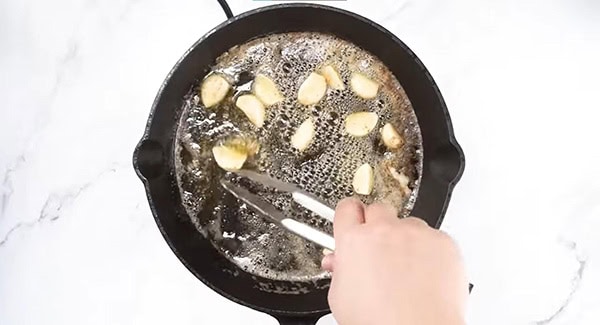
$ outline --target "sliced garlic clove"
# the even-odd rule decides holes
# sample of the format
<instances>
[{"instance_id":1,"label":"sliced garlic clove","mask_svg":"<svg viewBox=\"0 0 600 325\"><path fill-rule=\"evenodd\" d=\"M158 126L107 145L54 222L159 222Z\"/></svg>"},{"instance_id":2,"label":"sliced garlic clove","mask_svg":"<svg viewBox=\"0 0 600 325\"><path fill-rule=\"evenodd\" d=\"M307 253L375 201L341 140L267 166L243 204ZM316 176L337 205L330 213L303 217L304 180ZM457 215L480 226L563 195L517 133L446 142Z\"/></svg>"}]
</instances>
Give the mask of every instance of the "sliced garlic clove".
<instances>
[{"instance_id":1,"label":"sliced garlic clove","mask_svg":"<svg viewBox=\"0 0 600 325\"><path fill-rule=\"evenodd\" d=\"M363 75L359 73L352 74L350 82L351 88L359 97L366 99L372 99L376 97L378 92L379 86L376 82Z\"/></svg>"},{"instance_id":2,"label":"sliced garlic clove","mask_svg":"<svg viewBox=\"0 0 600 325\"><path fill-rule=\"evenodd\" d=\"M327 83L332 89L341 90L345 89L345 86L339 74L335 69L335 68L329 65L324 67L321 71L321 73L324 77L325 78Z\"/></svg>"},{"instance_id":3,"label":"sliced garlic clove","mask_svg":"<svg viewBox=\"0 0 600 325\"><path fill-rule=\"evenodd\" d=\"M403 145L404 141L402 137L390 123L386 123L383 127L381 131L381 134L382 140L386 147L390 148L391 149L396 149Z\"/></svg>"},{"instance_id":4,"label":"sliced garlic clove","mask_svg":"<svg viewBox=\"0 0 600 325\"><path fill-rule=\"evenodd\" d=\"M372 167L367 162L358 168L355 173L352 184L354 191L358 194L364 195L368 195L372 192L374 185L374 172Z\"/></svg>"},{"instance_id":5,"label":"sliced garlic clove","mask_svg":"<svg viewBox=\"0 0 600 325\"><path fill-rule=\"evenodd\" d=\"M322 99L326 92L327 88L327 84L325 78L321 75L317 73L313 72L308 77L301 85L299 89L298 96L298 101L303 105L310 105L318 103Z\"/></svg>"},{"instance_id":6,"label":"sliced garlic clove","mask_svg":"<svg viewBox=\"0 0 600 325\"><path fill-rule=\"evenodd\" d=\"M284 100L283 96L273 81L264 75L260 74L256 76L252 85L252 91L266 106L270 106L278 103Z\"/></svg>"},{"instance_id":7,"label":"sliced garlic clove","mask_svg":"<svg viewBox=\"0 0 600 325\"><path fill-rule=\"evenodd\" d=\"M374 129L378 121L378 114L371 112L359 112L348 115L345 120L345 129L348 134L358 137L366 136L370 131Z\"/></svg>"},{"instance_id":8,"label":"sliced garlic clove","mask_svg":"<svg viewBox=\"0 0 600 325\"><path fill-rule=\"evenodd\" d=\"M216 162L218 166L225 170L229 171L233 171L241 169L247 158L247 153L244 152L232 147L223 145L219 145L212 148L212 152Z\"/></svg>"},{"instance_id":9,"label":"sliced garlic clove","mask_svg":"<svg viewBox=\"0 0 600 325\"><path fill-rule=\"evenodd\" d=\"M291 143L294 148L300 151L303 151L308 148L312 141L314 137L315 133L315 129L313 121L311 118L308 118L300 125L294 134L291 138Z\"/></svg>"},{"instance_id":10,"label":"sliced garlic clove","mask_svg":"<svg viewBox=\"0 0 600 325\"><path fill-rule=\"evenodd\" d=\"M201 95L202 102L204 106L208 108L213 106L221 102L225 97L229 91L231 85L223 77L217 74L210 74L202 83L200 91Z\"/></svg>"},{"instance_id":11,"label":"sliced garlic clove","mask_svg":"<svg viewBox=\"0 0 600 325\"><path fill-rule=\"evenodd\" d=\"M265 119L266 112L263 103L255 96L250 94L246 94L238 97L236 101L236 106L243 111L248 118L253 124L259 128L263 126Z\"/></svg>"}]
</instances>

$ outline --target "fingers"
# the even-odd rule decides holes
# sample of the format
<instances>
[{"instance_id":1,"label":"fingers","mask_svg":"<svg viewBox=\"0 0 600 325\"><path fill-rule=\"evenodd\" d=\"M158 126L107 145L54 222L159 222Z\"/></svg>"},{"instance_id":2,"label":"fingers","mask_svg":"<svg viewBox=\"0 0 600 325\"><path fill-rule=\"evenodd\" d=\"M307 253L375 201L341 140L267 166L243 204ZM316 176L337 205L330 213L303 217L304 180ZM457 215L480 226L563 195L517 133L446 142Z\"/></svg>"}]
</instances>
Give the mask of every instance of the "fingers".
<instances>
[{"instance_id":1,"label":"fingers","mask_svg":"<svg viewBox=\"0 0 600 325\"><path fill-rule=\"evenodd\" d=\"M398 219L398 210L389 204L379 203L375 203L365 207L361 201L355 198L346 198L339 202L335 212L334 223L334 236L337 236L342 233L351 226L377 221L386 221Z\"/></svg>"},{"instance_id":2,"label":"fingers","mask_svg":"<svg viewBox=\"0 0 600 325\"><path fill-rule=\"evenodd\" d=\"M321 268L324 270L331 272L333 272L334 268L334 254L329 254L324 256L321 262Z\"/></svg>"},{"instance_id":3,"label":"fingers","mask_svg":"<svg viewBox=\"0 0 600 325\"><path fill-rule=\"evenodd\" d=\"M396 209L392 206L388 204L378 203L374 203L366 207L364 215L365 217L365 222L369 223L377 221L386 221L393 220L398 218L398 213Z\"/></svg>"},{"instance_id":4,"label":"fingers","mask_svg":"<svg viewBox=\"0 0 600 325\"><path fill-rule=\"evenodd\" d=\"M359 200L355 198L347 198L340 201L337 206L335 211L334 220L334 237L338 237L341 233L342 234L348 229L354 226L359 225L365 222L364 215L364 207L363 203Z\"/></svg>"},{"instance_id":5,"label":"fingers","mask_svg":"<svg viewBox=\"0 0 600 325\"><path fill-rule=\"evenodd\" d=\"M336 208L334 218L334 237L337 238L350 228L365 223L364 214L364 204L359 200L355 198L346 198L339 202ZM325 255L321 262L321 268L333 273L334 265L334 254L324 251Z\"/></svg>"}]
</instances>

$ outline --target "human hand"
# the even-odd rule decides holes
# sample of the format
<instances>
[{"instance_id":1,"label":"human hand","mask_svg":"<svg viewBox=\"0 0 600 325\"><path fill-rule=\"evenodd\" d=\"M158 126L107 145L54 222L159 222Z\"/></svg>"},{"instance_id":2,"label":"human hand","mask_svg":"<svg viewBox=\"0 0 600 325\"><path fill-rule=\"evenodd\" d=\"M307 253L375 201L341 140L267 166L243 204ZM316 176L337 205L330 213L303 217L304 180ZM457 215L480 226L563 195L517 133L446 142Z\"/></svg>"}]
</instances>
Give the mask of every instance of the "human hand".
<instances>
[{"instance_id":1,"label":"human hand","mask_svg":"<svg viewBox=\"0 0 600 325\"><path fill-rule=\"evenodd\" d=\"M358 199L349 198L341 201L336 208L334 221L335 253L324 257L322 264L323 268L332 272L332 280L328 298L333 315L340 325L367 325L371 324L386 325L464 325L464 315L468 293L468 284L458 248L449 236L428 226L423 220L411 217L402 219L397 218L397 212L392 206L381 204L373 204L365 207Z\"/></svg>"}]
</instances>

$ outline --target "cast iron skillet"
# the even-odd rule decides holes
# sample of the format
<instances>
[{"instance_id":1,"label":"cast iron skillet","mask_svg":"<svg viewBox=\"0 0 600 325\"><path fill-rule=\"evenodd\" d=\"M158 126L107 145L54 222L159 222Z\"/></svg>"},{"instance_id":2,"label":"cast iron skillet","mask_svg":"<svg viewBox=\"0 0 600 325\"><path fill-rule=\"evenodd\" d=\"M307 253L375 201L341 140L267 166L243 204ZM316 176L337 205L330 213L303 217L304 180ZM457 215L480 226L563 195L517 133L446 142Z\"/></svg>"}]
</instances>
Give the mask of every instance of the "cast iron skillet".
<instances>
[{"instance_id":1,"label":"cast iron skillet","mask_svg":"<svg viewBox=\"0 0 600 325\"><path fill-rule=\"evenodd\" d=\"M271 33L302 31L316 31L334 34L371 52L384 62L403 86L415 110L422 133L424 152L422 183L412 214L425 220L430 226L438 228L442 221L453 188L464 170L464 155L453 134L450 118L444 101L433 79L422 63L410 49L391 33L373 22L356 14L331 7L309 4L284 4L257 9L229 19L198 40L183 56L167 76L154 101L144 134L133 155L134 168L144 184L151 209L158 226L168 244L184 265L201 281L222 295L238 303L272 315L282 324L314 324L323 315L329 312L327 301L328 282L307 283L269 280L246 273L222 256L195 228L182 205L174 170L173 160L176 130L182 109L182 99L194 83L208 72L218 56L232 47Z\"/></svg>"}]
</instances>

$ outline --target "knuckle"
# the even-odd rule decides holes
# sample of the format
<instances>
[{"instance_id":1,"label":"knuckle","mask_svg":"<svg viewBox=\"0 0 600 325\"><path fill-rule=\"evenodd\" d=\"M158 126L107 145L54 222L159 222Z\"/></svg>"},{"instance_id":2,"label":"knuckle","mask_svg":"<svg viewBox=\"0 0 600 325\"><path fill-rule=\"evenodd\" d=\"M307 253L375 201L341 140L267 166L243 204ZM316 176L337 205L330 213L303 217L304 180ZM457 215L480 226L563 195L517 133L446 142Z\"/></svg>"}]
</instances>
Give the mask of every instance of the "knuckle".
<instances>
[{"instance_id":1,"label":"knuckle","mask_svg":"<svg viewBox=\"0 0 600 325\"><path fill-rule=\"evenodd\" d=\"M389 224L385 223L379 222L373 224L369 227L369 231L370 235L376 238L384 238L390 236L392 231L392 227Z\"/></svg>"},{"instance_id":2,"label":"knuckle","mask_svg":"<svg viewBox=\"0 0 600 325\"><path fill-rule=\"evenodd\" d=\"M458 251L458 246L456 242L451 236L446 233L442 231L438 231L438 237L441 243L441 244L454 251Z\"/></svg>"},{"instance_id":3,"label":"knuckle","mask_svg":"<svg viewBox=\"0 0 600 325\"><path fill-rule=\"evenodd\" d=\"M404 218L399 220L397 229L400 235L410 240L414 240L428 235L429 231L432 230L428 226L423 220L417 218L411 217L407 217L409 218Z\"/></svg>"},{"instance_id":4,"label":"knuckle","mask_svg":"<svg viewBox=\"0 0 600 325\"><path fill-rule=\"evenodd\" d=\"M397 216L397 210L392 206L388 204L382 203L377 202L370 205L366 208L366 213L371 214L380 214Z\"/></svg>"},{"instance_id":5,"label":"knuckle","mask_svg":"<svg viewBox=\"0 0 600 325\"><path fill-rule=\"evenodd\" d=\"M410 217L408 217L401 219L402 222L413 227L423 228L424 227L429 227L427 223L422 219L412 216Z\"/></svg>"}]
</instances>

